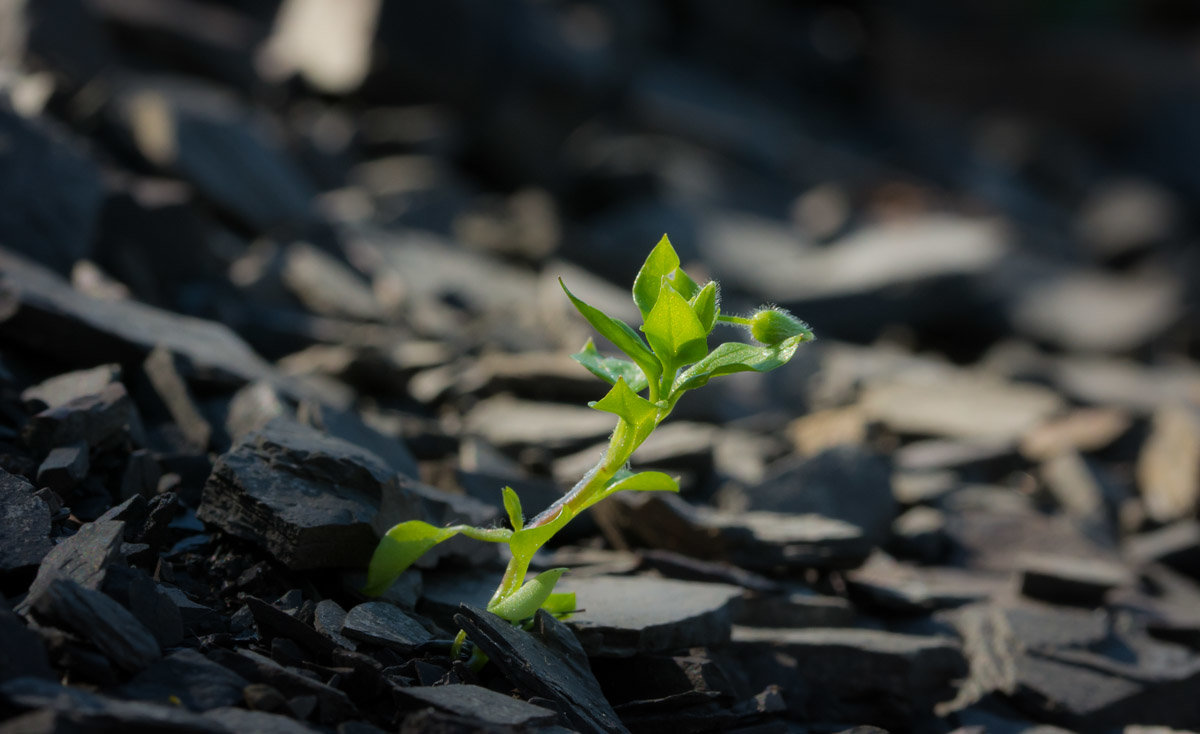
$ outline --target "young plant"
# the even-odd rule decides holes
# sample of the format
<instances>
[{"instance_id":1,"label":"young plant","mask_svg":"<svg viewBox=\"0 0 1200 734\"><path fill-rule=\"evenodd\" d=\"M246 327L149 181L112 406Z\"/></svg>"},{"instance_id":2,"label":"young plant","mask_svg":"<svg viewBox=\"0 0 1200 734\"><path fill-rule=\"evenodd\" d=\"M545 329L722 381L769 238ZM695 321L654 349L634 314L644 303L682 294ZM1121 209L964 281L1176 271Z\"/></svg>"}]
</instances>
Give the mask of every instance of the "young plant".
<instances>
[{"instance_id":1,"label":"young plant","mask_svg":"<svg viewBox=\"0 0 1200 734\"><path fill-rule=\"evenodd\" d=\"M807 325L779 308L762 308L748 318L721 314L717 284L711 281L701 287L682 270L678 256L665 234L641 267L632 287L633 299L644 320L639 333L625 323L606 314L575 297L559 279L568 298L588 322L627 356L629 360L601 355L590 338L574 359L612 387L602 399L589 403L591 408L616 415L617 422L604 455L570 491L527 523L517 493L505 486L501 496L512 528L483 528L461 525L440 528L416 519L400 523L385 533L370 562L365 593L378 596L419 557L434 546L460 533L481 541L507 544L512 555L506 570L486 609L515 624L532 616L540 607L557 616L575 610L575 596L552 591L566 568L550 569L525 582L532 556L575 516L619 490L679 492L677 480L659 471L630 471L630 456L671 412L683 393L703 386L714 377L745 371L767 372L788 362L800 344L814 338ZM758 344L725 341L710 351L707 339L718 323L745 326Z\"/></svg>"}]
</instances>

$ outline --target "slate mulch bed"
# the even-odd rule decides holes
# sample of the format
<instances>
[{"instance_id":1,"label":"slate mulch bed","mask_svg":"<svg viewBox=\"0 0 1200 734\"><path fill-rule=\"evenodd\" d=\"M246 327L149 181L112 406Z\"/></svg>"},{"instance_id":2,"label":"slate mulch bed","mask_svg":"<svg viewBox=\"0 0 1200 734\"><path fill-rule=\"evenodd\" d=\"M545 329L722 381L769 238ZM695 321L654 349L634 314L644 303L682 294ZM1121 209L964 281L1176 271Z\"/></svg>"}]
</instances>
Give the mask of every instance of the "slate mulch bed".
<instances>
[{"instance_id":1,"label":"slate mulch bed","mask_svg":"<svg viewBox=\"0 0 1200 734\"><path fill-rule=\"evenodd\" d=\"M0 590L0 733L132 732L1127 732L1200 729L1200 383L1195 210L1200 162L1183 46L1146 50L1170 15L1158 5L1093 49L1080 26L1045 26L1014 67L1003 34L966 48L938 22L906 9L743 3L734 25L719 4L525 3L220 2L216 0L26 0L0 10ZM664 229L689 264L720 279L728 311L773 301L811 321L820 338L779 373L730 377L685 401L635 458L681 478L682 495L618 495L568 527L534 565L571 567L559 587L576 592L581 612L562 622L541 612L525 632L482 610L504 566L495 546L456 539L439 546L378 600L359 593L377 536L397 521L501 523L500 487L516 487L530 513L549 504L586 469L611 429L611 418L584 407L601 385L568 357L590 334L556 286L562 276L583 299L633 320L626 283ZM933 89L908 74L966 62L988 64L1022 118L972 109L961 79ZM493 661L478 672L448 654L459 628ZM1091 66L1082 79L1059 76L1054 48L1066 41ZM905 95L950 105L952 124L915 106L886 104ZM989 9L959 10L963 33L989 26ZM1033 92L1066 88L1070 111ZM1087 126L1071 114L1105 107Z\"/></svg>"}]
</instances>

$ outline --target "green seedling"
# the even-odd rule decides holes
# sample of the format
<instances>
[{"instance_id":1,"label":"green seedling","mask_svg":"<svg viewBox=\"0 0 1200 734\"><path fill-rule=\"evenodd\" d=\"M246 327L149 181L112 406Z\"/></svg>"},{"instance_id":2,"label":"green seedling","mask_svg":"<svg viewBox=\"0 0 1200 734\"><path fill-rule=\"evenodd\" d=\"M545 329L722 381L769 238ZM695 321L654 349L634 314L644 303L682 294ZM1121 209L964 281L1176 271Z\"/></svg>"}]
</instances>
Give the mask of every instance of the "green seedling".
<instances>
[{"instance_id":1,"label":"green seedling","mask_svg":"<svg viewBox=\"0 0 1200 734\"><path fill-rule=\"evenodd\" d=\"M603 456L570 491L531 520L526 522L517 493L505 486L501 494L511 528L482 528L460 525L440 528L416 519L401 523L386 532L370 561L365 594L380 595L418 558L435 545L459 534L481 541L507 544L512 558L486 609L517 625L543 608L560 617L575 609L574 593L555 593L553 588L566 569L548 570L525 582L532 556L574 517L617 491L679 491L677 479L658 471L633 472L628 464L635 451L667 416L684 393L703 386L715 377L745 371L768 372L789 362L799 345L814 338L809 326L779 308L763 308L747 318L720 313L718 284L710 282L701 287L683 271L677 254L665 234L643 264L632 286L633 299L644 321L639 331L578 299L560 280L567 297L593 328L623 352L628 359L601 355L590 338L574 359L612 387L602 399L589 403L591 408L616 415L617 423ZM718 323L744 326L757 343L724 342L710 351L707 340ZM465 636L460 633L454 650L456 654Z\"/></svg>"}]
</instances>

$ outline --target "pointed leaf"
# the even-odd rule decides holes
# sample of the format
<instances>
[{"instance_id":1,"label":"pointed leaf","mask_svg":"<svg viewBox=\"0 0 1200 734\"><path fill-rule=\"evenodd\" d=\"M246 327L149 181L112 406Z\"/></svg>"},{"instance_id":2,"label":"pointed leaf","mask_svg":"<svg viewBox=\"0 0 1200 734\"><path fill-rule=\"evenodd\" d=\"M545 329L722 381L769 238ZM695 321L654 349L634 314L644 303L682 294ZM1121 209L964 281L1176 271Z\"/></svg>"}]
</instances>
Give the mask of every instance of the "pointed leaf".
<instances>
[{"instance_id":1,"label":"pointed leaf","mask_svg":"<svg viewBox=\"0 0 1200 734\"><path fill-rule=\"evenodd\" d=\"M633 298L644 319L648 315L658 298L663 278L671 275L680 266L680 261L666 234L664 235L648 256L638 273L633 284Z\"/></svg>"},{"instance_id":2,"label":"pointed leaf","mask_svg":"<svg viewBox=\"0 0 1200 734\"><path fill-rule=\"evenodd\" d=\"M648 381L657 381L662 373L662 366L639 335L630 327L622 321L611 317L577 298L569 291L560 278L559 280L561 287L577 309L600 334L608 339L628 356L640 367Z\"/></svg>"},{"instance_id":3,"label":"pointed leaf","mask_svg":"<svg viewBox=\"0 0 1200 734\"><path fill-rule=\"evenodd\" d=\"M560 505L551 520L535 527L526 527L519 531L514 533L509 541L510 550L514 557L521 557L530 558L560 529L569 521L572 515L566 513Z\"/></svg>"},{"instance_id":4,"label":"pointed leaf","mask_svg":"<svg viewBox=\"0 0 1200 734\"><path fill-rule=\"evenodd\" d=\"M553 592L541 606L541 608L558 617L571 613L577 610L577 600L575 592Z\"/></svg>"},{"instance_id":5,"label":"pointed leaf","mask_svg":"<svg viewBox=\"0 0 1200 734\"><path fill-rule=\"evenodd\" d=\"M593 374L611 384L615 384L618 378L623 378L633 391L639 392L647 386L646 378L643 372L633 362L613 357L607 357L599 353L590 337L581 352L570 355Z\"/></svg>"},{"instance_id":6,"label":"pointed leaf","mask_svg":"<svg viewBox=\"0 0 1200 734\"><path fill-rule=\"evenodd\" d=\"M673 288L683 296L687 301L693 299L699 292L702 288L680 267L678 267L668 276Z\"/></svg>"},{"instance_id":7,"label":"pointed leaf","mask_svg":"<svg viewBox=\"0 0 1200 734\"><path fill-rule=\"evenodd\" d=\"M435 545L459 533L459 528L439 528L419 520L413 520L395 525L382 537L369 562L366 584L362 592L369 596L377 596L383 593L403 571Z\"/></svg>"},{"instance_id":8,"label":"pointed leaf","mask_svg":"<svg viewBox=\"0 0 1200 734\"><path fill-rule=\"evenodd\" d=\"M654 471L645 471L630 475L609 484L605 489L606 495L625 490L640 491L669 491L677 493L681 490L676 479L662 472Z\"/></svg>"},{"instance_id":9,"label":"pointed leaf","mask_svg":"<svg viewBox=\"0 0 1200 734\"><path fill-rule=\"evenodd\" d=\"M523 529L524 521L524 517L519 497L511 487L505 486L502 491L503 504L511 524L513 531L519 531Z\"/></svg>"},{"instance_id":10,"label":"pointed leaf","mask_svg":"<svg viewBox=\"0 0 1200 734\"><path fill-rule=\"evenodd\" d=\"M689 303L674 289L664 284L654 307L646 318L642 329L655 353L664 365L678 366L701 360L707 353L707 331L703 327Z\"/></svg>"},{"instance_id":11,"label":"pointed leaf","mask_svg":"<svg viewBox=\"0 0 1200 734\"><path fill-rule=\"evenodd\" d=\"M711 333L716 321L718 313L718 295L716 281L711 281L693 297L690 301L690 304L706 334Z\"/></svg>"},{"instance_id":12,"label":"pointed leaf","mask_svg":"<svg viewBox=\"0 0 1200 734\"><path fill-rule=\"evenodd\" d=\"M799 334L773 346L759 346L735 342L730 342L719 345L708 355L680 374L676 381L675 390L689 390L705 385L712 377L744 371L766 372L786 364L792 357L800 344L811 339L811 335Z\"/></svg>"},{"instance_id":13,"label":"pointed leaf","mask_svg":"<svg viewBox=\"0 0 1200 734\"><path fill-rule=\"evenodd\" d=\"M488 606L489 611L511 622L516 622L532 616L549 598L558 580L568 570L564 568L555 568L540 573L507 598Z\"/></svg>"},{"instance_id":14,"label":"pointed leaf","mask_svg":"<svg viewBox=\"0 0 1200 734\"><path fill-rule=\"evenodd\" d=\"M658 415L658 406L633 392L621 378L601 400L592 402L588 405L597 410L613 413L629 424L633 431L634 446L638 445L655 428Z\"/></svg>"}]
</instances>

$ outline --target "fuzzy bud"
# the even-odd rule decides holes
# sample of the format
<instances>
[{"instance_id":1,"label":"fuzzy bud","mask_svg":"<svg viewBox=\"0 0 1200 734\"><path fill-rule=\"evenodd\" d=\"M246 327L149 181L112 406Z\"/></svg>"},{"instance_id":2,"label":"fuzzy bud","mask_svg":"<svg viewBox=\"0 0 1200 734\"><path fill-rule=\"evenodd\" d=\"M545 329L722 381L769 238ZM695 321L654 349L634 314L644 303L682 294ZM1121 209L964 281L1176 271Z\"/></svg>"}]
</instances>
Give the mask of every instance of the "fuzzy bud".
<instances>
[{"instance_id":1,"label":"fuzzy bud","mask_svg":"<svg viewBox=\"0 0 1200 734\"><path fill-rule=\"evenodd\" d=\"M811 331L806 323L794 317L784 309L777 308L761 309L750 318L750 330L752 337L757 341L766 345L773 346L778 344L789 338L801 335L811 336Z\"/></svg>"}]
</instances>

